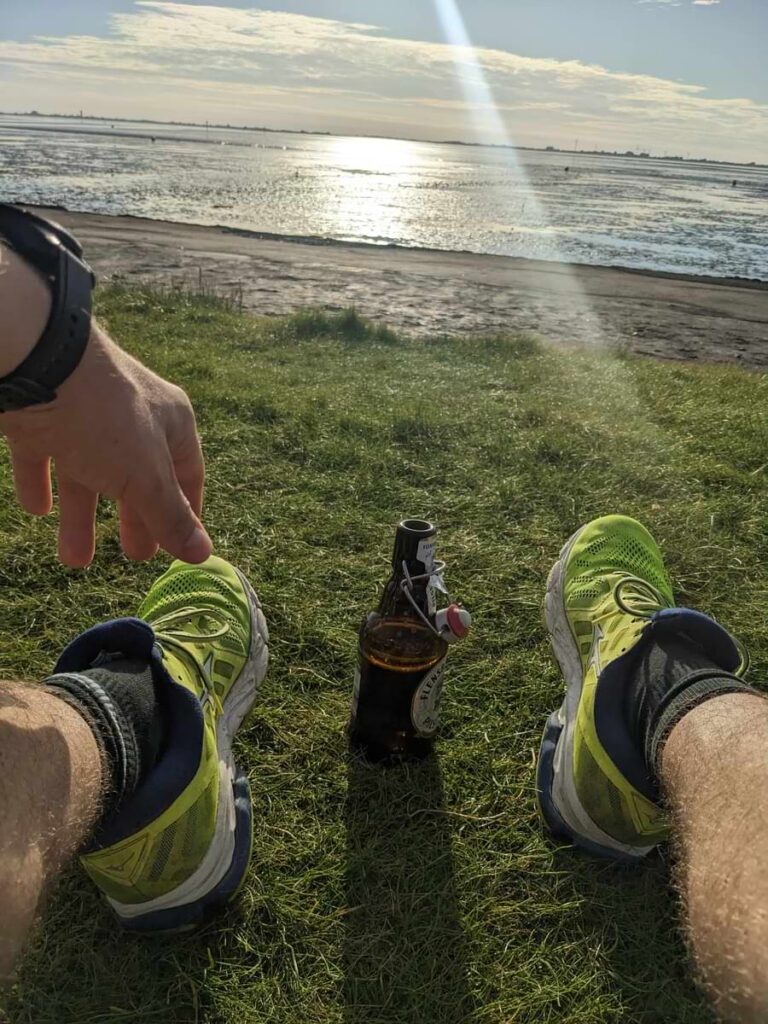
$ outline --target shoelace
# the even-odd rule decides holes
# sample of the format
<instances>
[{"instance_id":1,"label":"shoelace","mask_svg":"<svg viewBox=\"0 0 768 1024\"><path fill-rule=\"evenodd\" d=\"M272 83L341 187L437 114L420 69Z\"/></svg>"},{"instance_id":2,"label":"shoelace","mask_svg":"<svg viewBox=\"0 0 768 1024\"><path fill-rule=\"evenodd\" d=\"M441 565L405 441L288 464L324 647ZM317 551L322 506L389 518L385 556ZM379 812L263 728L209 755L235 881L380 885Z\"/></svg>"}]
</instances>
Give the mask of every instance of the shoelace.
<instances>
[{"instance_id":1,"label":"shoelace","mask_svg":"<svg viewBox=\"0 0 768 1024\"><path fill-rule=\"evenodd\" d=\"M152 626L156 633L160 635L161 645L173 647L187 660L191 657L183 642L199 643L204 642L212 642L227 634L230 628L228 621L214 610L207 610L202 613L196 608L186 607L162 615L153 621ZM220 623L219 627L216 631L192 633L176 627L202 614ZM223 706L216 692L214 682L203 668L201 673L206 691L213 703L218 715L223 715ZM195 667L199 670L200 666L195 663Z\"/></svg>"},{"instance_id":2,"label":"shoelace","mask_svg":"<svg viewBox=\"0 0 768 1024\"><path fill-rule=\"evenodd\" d=\"M625 613L637 619L651 619L655 613L665 608L673 607L655 586L640 578L632 575L621 578L616 585L614 595L617 606ZM744 676L748 670L750 662L750 655L744 644L735 637L732 637L740 658L740 663L734 674L740 677Z\"/></svg>"},{"instance_id":3,"label":"shoelace","mask_svg":"<svg viewBox=\"0 0 768 1024\"><path fill-rule=\"evenodd\" d=\"M614 597L619 608L626 614L638 619L651 619L654 614L662 609L672 607L658 589L647 581L635 576L629 575L619 580L614 591Z\"/></svg>"}]
</instances>

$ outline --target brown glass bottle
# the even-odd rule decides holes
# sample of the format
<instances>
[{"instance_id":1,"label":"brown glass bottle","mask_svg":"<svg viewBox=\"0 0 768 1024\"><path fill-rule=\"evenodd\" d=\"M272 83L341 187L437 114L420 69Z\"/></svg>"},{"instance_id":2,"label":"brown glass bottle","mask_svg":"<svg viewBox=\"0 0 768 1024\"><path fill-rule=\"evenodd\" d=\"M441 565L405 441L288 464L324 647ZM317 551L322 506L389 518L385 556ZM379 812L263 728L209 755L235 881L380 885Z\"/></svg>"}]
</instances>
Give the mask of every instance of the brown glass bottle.
<instances>
[{"instance_id":1,"label":"brown glass bottle","mask_svg":"<svg viewBox=\"0 0 768 1024\"><path fill-rule=\"evenodd\" d=\"M424 577L433 570L436 528L424 520L404 520L397 529L393 559L393 573L386 585L377 611L370 614L362 625L359 637L359 661L356 676L350 724L351 747L371 762L389 764L424 759L431 751L438 724L438 711L442 682L442 668L449 644L418 614L401 586L405 578L404 563L411 577ZM427 620L433 622L426 577L415 581L410 589L412 599Z\"/></svg>"}]
</instances>

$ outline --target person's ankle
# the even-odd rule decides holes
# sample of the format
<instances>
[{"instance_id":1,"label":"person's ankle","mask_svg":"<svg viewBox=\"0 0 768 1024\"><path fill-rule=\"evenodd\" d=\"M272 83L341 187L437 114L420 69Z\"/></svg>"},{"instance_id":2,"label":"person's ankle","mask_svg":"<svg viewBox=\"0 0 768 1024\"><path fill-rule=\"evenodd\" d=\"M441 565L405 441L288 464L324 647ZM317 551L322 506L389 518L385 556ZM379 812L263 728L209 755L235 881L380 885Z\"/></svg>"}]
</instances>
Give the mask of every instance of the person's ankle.
<instances>
[{"instance_id":1,"label":"person's ankle","mask_svg":"<svg viewBox=\"0 0 768 1024\"><path fill-rule=\"evenodd\" d=\"M627 712L629 724L644 754L648 770L652 778L658 781L660 756L666 740L675 726L694 709L714 698L733 693L752 694L758 693L742 679L717 664L698 644L685 636L652 636L631 672Z\"/></svg>"},{"instance_id":2,"label":"person's ankle","mask_svg":"<svg viewBox=\"0 0 768 1024\"><path fill-rule=\"evenodd\" d=\"M45 686L75 708L91 727L101 751L106 779L104 817L115 811L122 802L137 790L158 760L165 733L165 718L150 664L144 660L118 657L106 658L99 665L79 671L58 673L45 679Z\"/></svg>"}]
</instances>

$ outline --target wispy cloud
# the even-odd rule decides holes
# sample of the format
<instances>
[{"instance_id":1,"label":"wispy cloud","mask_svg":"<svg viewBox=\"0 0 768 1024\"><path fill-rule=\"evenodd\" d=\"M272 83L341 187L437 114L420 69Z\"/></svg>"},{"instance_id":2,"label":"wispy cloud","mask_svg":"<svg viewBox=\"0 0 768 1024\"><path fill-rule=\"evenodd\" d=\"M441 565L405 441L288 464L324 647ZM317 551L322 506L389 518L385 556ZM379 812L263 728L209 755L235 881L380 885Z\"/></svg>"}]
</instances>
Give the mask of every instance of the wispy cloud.
<instances>
[{"instance_id":1,"label":"wispy cloud","mask_svg":"<svg viewBox=\"0 0 768 1024\"><path fill-rule=\"evenodd\" d=\"M684 6L683 0L635 0L637 5L649 5L659 7L680 7ZM689 0L693 6L712 6L721 4L722 0Z\"/></svg>"},{"instance_id":2,"label":"wispy cloud","mask_svg":"<svg viewBox=\"0 0 768 1024\"><path fill-rule=\"evenodd\" d=\"M22 96L21 83L34 98L47 93L46 109L61 108L64 95L93 112L138 114L194 120L212 117L231 122L434 137L489 138L499 125L491 110L467 103L457 82L456 63L469 74L485 74L509 135L523 144L572 142L578 134L584 145L624 148L648 147L768 158L768 108L745 99L713 99L703 86L617 71L579 61L528 57L492 48L478 48L474 65L466 48L392 37L376 26L279 12L141 0L133 12L113 15L110 36L39 37L27 43L0 42L0 74L13 79L15 93ZM733 138L741 140L741 152L733 151Z\"/></svg>"}]
</instances>

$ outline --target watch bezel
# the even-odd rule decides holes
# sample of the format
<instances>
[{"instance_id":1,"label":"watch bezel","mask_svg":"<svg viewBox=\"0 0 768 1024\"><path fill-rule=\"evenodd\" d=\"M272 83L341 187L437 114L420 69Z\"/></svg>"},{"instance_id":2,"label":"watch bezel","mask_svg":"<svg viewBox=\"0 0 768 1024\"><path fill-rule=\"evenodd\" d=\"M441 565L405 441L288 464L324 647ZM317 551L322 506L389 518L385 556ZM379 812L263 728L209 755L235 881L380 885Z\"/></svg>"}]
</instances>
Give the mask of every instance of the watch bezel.
<instances>
[{"instance_id":1,"label":"watch bezel","mask_svg":"<svg viewBox=\"0 0 768 1024\"><path fill-rule=\"evenodd\" d=\"M46 327L29 355L10 373L0 379L0 413L16 411L32 406L50 403L56 398L58 388L78 366L90 337L92 309L92 293L95 282L93 271L82 257L82 248L70 233L60 225L31 212L8 204L0 204L0 239L41 274L51 289L52 301L51 310Z\"/></svg>"}]
</instances>

